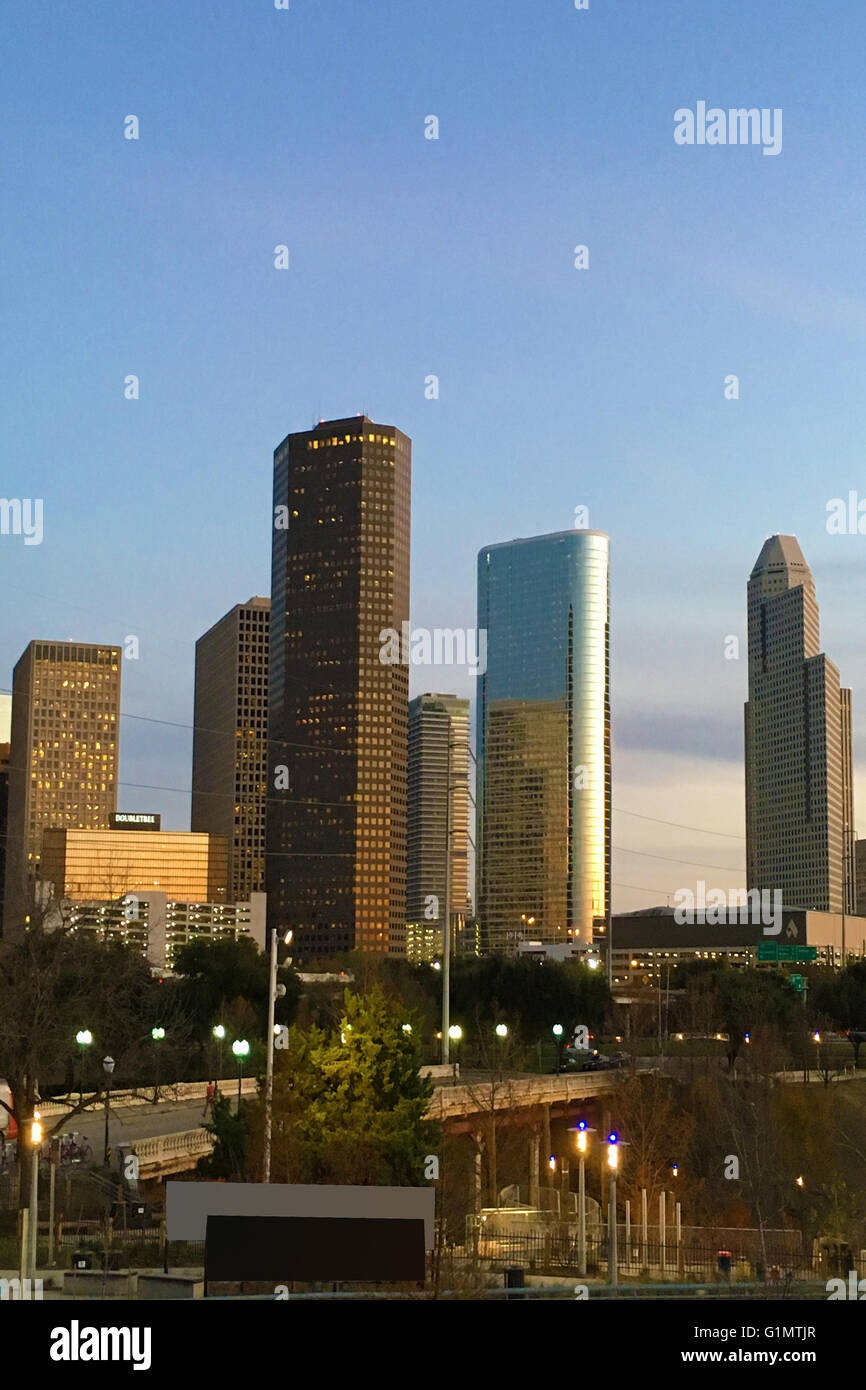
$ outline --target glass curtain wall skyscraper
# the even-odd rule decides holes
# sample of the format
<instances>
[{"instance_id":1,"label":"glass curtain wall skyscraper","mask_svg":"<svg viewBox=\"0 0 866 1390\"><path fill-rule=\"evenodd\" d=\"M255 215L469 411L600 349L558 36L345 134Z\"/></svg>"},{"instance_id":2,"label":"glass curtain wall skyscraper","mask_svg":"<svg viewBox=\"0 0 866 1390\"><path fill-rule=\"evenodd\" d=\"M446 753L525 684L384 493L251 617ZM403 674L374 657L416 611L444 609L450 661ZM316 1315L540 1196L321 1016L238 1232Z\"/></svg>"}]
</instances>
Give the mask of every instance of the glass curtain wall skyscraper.
<instances>
[{"instance_id":1,"label":"glass curtain wall skyscraper","mask_svg":"<svg viewBox=\"0 0 866 1390\"><path fill-rule=\"evenodd\" d=\"M477 895L483 951L514 951L520 940L569 941L587 949L609 913L611 792L609 641L609 537L598 531L574 530L484 547L478 556L478 627L487 631L487 670L481 678L477 710Z\"/></svg>"},{"instance_id":2,"label":"glass curtain wall skyscraper","mask_svg":"<svg viewBox=\"0 0 866 1390\"><path fill-rule=\"evenodd\" d=\"M819 649L819 614L813 577L795 537L776 534L765 541L748 582L748 701L745 706L745 736L747 888L781 892L784 906L839 913L855 911L851 691L840 687L839 669Z\"/></svg>"},{"instance_id":3,"label":"glass curtain wall skyscraper","mask_svg":"<svg viewBox=\"0 0 866 1390\"><path fill-rule=\"evenodd\" d=\"M470 757L469 744L470 700L450 694L426 693L412 700L409 705L407 871L407 954L413 961L433 961L442 957L447 879L450 899L451 953L461 951L469 903L469 861ZM446 853L450 856L449 870L446 874Z\"/></svg>"},{"instance_id":4,"label":"glass curtain wall skyscraper","mask_svg":"<svg viewBox=\"0 0 866 1390\"><path fill-rule=\"evenodd\" d=\"M406 925L406 817L408 665L382 662L383 631L400 633L409 616L411 440L398 430L360 416L320 423L315 429L289 435L274 454L274 516L269 680L269 771L267 883L269 927L294 930L293 955L297 961L353 949L404 954Z\"/></svg>"}]
</instances>

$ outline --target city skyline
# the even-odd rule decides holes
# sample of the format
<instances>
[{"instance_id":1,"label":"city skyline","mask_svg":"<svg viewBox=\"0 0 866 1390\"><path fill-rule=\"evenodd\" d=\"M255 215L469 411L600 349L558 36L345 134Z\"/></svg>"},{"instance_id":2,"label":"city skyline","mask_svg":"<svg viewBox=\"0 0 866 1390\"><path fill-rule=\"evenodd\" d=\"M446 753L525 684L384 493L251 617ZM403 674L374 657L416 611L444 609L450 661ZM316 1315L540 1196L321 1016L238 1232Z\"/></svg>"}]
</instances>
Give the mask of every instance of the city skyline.
<instances>
[{"instance_id":1,"label":"city skyline","mask_svg":"<svg viewBox=\"0 0 866 1390\"><path fill-rule=\"evenodd\" d=\"M866 416L862 395L862 251L849 229L859 224L861 192L850 176L865 104L855 55L866 17L848 5L821 18L835 101L814 65L814 11L796 2L760 13L741 0L698 19L681 7L659 14L632 3L613 15L519 0L505 12L492 0L362 16L347 0L245 18L213 12L207 22L155 0L147 27L99 3L80 15L28 13L7 85L10 217L0 232L7 267L6 371L0 374L10 466L6 491L45 498L43 543L1 538L11 610L0 644L7 671L34 633L140 639L140 660L126 660L124 734L122 804L163 810L167 825L187 825L193 670L194 640L241 596L268 592L269 454L286 428L358 411L398 421L415 442L413 621L428 628L474 625L474 554L483 542L568 528L578 505L630 561L614 568L612 678L616 691L614 873L619 907L648 905L680 884L680 866L642 855L698 861L696 873L745 864L741 767L745 664L724 660L725 637L745 639L740 584L764 535L797 534L821 583L825 641L855 691L866 687L866 658L857 641L863 536L827 532L827 503L857 487ZM676 110L706 104L784 109L784 149L773 159L747 148L679 147L674 138ZM866 738L866 701L854 704L854 744ZM326 66L345 98L335 105L320 76ZM128 112L141 120L140 140L123 138ZM439 116L439 141L424 138L429 113ZM287 272L273 265L278 244L292 253ZM866 809L866 780L858 769L855 805ZM57 246L56 205L65 207L65 241ZM574 267L576 245L589 247L588 269ZM728 374L739 376L739 399L724 396ZM123 395L128 374L140 380L138 400ZM410 670L412 696L431 684Z\"/></svg>"}]
</instances>

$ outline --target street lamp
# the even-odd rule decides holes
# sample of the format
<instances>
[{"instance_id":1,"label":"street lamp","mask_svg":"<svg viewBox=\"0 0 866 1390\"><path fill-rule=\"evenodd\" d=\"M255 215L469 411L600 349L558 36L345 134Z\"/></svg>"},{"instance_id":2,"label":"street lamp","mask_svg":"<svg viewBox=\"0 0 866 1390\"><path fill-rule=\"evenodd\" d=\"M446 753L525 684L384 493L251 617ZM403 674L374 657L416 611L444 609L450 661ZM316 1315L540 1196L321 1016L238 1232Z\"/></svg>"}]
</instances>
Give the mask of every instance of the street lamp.
<instances>
[{"instance_id":1,"label":"street lamp","mask_svg":"<svg viewBox=\"0 0 866 1390\"><path fill-rule=\"evenodd\" d=\"M560 1075L561 1065L563 1041L562 1043L564 1029L560 1023L555 1023L551 1029L556 1040L557 1048L557 1075Z\"/></svg>"},{"instance_id":2,"label":"street lamp","mask_svg":"<svg viewBox=\"0 0 866 1390\"><path fill-rule=\"evenodd\" d=\"M596 1131L588 1126L585 1120L580 1120L573 1129L576 1133L577 1145L579 1156L578 1228L578 1270L581 1275L586 1275L586 1206L585 1183L585 1165L588 1142L588 1136Z\"/></svg>"},{"instance_id":3,"label":"street lamp","mask_svg":"<svg viewBox=\"0 0 866 1390\"><path fill-rule=\"evenodd\" d=\"M411 1035L412 1031L412 1025L408 1023L401 1024L401 1031L407 1035Z\"/></svg>"},{"instance_id":4,"label":"street lamp","mask_svg":"<svg viewBox=\"0 0 866 1390\"><path fill-rule=\"evenodd\" d=\"M216 1024L212 1030L213 1037L217 1040L218 1046L218 1075L215 1088L215 1093L219 1088L219 1077L221 1077L223 1057L223 1045L226 1035L226 1028L221 1024Z\"/></svg>"},{"instance_id":5,"label":"street lamp","mask_svg":"<svg viewBox=\"0 0 866 1390\"><path fill-rule=\"evenodd\" d=\"M93 1036L90 1030L84 1029L76 1034L76 1042L80 1050L79 1086L80 1104L83 1108L83 1080L84 1060L86 1053L86 1049L93 1043Z\"/></svg>"},{"instance_id":6,"label":"street lamp","mask_svg":"<svg viewBox=\"0 0 866 1390\"><path fill-rule=\"evenodd\" d=\"M500 1039L505 1039L508 1034L508 1027L503 1023L496 1025L495 1032Z\"/></svg>"},{"instance_id":7,"label":"street lamp","mask_svg":"<svg viewBox=\"0 0 866 1390\"><path fill-rule=\"evenodd\" d=\"M38 1110L34 1110L30 1131L30 1141L32 1149L31 1158L32 1170L29 1227L28 1231L29 1243L29 1254L28 1265L30 1278L35 1279L37 1256L38 1210L38 1180L39 1158L43 1137L43 1131Z\"/></svg>"},{"instance_id":8,"label":"street lamp","mask_svg":"<svg viewBox=\"0 0 866 1390\"><path fill-rule=\"evenodd\" d=\"M238 1111L240 1107L242 1091L242 1073L243 1061L249 1055L250 1047L248 1040L235 1040L232 1045L232 1050L237 1060L238 1070Z\"/></svg>"},{"instance_id":9,"label":"street lamp","mask_svg":"<svg viewBox=\"0 0 866 1390\"><path fill-rule=\"evenodd\" d=\"M609 1179L609 1210L608 1229L609 1241L608 1266L609 1282L615 1287L618 1283L617 1222L616 1191L616 1176L619 1164L619 1136L614 1130L607 1135L607 1161L610 1172Z\"/></svg>"},{"instance_id":10,"label":"street lamp","mask_svg":"<svg viewBox=\"0 0 866 1390\"><path fill-rule=\"evenodd\" d=\"M115 1068L115 1060L110 1056L106 1056L103 1061L103 1067L106 1077L106 1087L104 1133L104 1165L108 1166L110 1153L109 1148L109 1123L111 1086L112 1074Z\"/></svg>"},{"instance_id":11,"label":"street lamp","mask_svg":"<svg viewBox=\"0 0 866 1390\"><path fill-rule=\"evenodd\" d=\"M280 998L285 992L285 987L277 984L278 962L278 949L277 930L271 930L268 1006L265 1111L265 1126L263 1164L263 1181L267 1184L270 1180L272 1123L273 1074L275 1039L279 1031L275 1024L275 1009L276 999L281 990ZM283 943L288 946L293 938L293 930L288 928L283 935Z\"/></svg>"},{"instance_id":12,"label":"street lamp","mask_svg":"<svg viewBox=\"0 0 866 1390\"><path fill-rule=\"evenodd\" d=\"M159 1093L160 1069L160 1049L156 1048L156 1077L154 1093L154 1104L158 1103ZM154 1026L151 1030L151 1034L152 1040L156 1043L165 1039L165 1029L160 1026Z\"/></svg>"}]
</instances>

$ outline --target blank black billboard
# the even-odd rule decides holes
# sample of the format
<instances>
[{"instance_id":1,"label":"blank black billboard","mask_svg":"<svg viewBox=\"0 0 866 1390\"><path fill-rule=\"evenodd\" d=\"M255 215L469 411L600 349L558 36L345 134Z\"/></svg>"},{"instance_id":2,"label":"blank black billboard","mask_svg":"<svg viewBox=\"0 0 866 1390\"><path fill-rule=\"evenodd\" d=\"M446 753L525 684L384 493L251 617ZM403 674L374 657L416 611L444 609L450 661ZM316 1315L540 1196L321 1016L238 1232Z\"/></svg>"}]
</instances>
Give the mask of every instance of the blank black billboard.
<instances>
[{"instance_id":1,"label":"blank black billboard","mask_svg":"<svg viewBox=\"0 0 866 1390\"><path fill-rule=\"evenodd\" d=\"M206 1230L205 1281L209 1282L267 1281L284 1282L424 1282L426 1275L424 1220L418 1219L383 1218L259 1217L208 1215Z\"/></svg>"}]
</instances>

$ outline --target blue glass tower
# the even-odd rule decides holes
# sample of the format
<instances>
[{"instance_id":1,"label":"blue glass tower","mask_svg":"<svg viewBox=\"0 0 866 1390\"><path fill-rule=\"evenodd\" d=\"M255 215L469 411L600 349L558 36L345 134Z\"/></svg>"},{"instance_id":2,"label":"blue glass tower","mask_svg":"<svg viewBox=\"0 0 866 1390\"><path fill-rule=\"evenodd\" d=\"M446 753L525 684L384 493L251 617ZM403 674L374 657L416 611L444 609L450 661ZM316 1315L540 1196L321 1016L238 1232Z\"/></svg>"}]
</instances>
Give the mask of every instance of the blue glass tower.
<instances>
[{"instance_id":1,"label":"blue glass tower","mask_svg":"<svg viewBox=\"0 0 866 1390\"><path fill-rule=\"evenodd\" d=\"M513 951L522 938L592 946L594 927L604 926L610 903L611 779L609 649L609 538L601 532L578 529L484 547L478 555L478 628L487 631L487 669L480 682L477 712L477 807L478 905L482 950Z\"/></svg>"}]
</instances>

